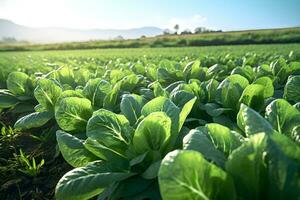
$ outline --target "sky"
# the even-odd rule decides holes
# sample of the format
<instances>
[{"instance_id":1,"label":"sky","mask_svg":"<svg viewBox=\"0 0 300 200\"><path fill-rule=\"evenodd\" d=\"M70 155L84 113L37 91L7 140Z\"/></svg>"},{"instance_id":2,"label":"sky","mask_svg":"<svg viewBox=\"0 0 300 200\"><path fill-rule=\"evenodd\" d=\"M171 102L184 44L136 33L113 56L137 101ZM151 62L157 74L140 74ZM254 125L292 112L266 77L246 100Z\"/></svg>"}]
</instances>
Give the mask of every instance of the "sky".
<instances>
[{"instance_id":1,"label":"sky","mask_svg":"<svg viewBox=\"0 0 300 200\"><path fill-rule=\"evenodd\" d=\"M300 0L198 0L0 0L0 18L8 19L18 24L33 27L60 27L82 29L92 29L96 28L107 29L124 29L148 26L153 26L172 29L175 24L179 24L180 30L184 30L188 28L192 30L200 26L213 29L236 30L289 27L300 26Z\"/></svg>"}]
</instances>

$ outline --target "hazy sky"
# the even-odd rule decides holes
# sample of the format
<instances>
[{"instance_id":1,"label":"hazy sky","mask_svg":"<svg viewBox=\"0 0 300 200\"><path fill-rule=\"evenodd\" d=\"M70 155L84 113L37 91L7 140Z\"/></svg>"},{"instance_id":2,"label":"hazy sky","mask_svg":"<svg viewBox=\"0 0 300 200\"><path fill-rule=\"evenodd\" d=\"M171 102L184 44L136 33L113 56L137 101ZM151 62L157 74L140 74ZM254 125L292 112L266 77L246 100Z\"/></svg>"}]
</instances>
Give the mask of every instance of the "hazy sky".
<instances>
[{"instance_id":1,"label":"hazy sky","mask_svg":"<svg viewBox=\"0 0 300 200\"><path fill-rule=\"evenodd\" d=\"M193 29L198 26L203 26L216 29L230 30L279 27L300 26L300 0L198 0L0 0L0 18L9 19L19 24L34 27L62 27L88 29L93 28L129 28L145 26L157 26L163 28L172 28L177 22L182 30L188 28Z\"/></svg>"}]
</instances>

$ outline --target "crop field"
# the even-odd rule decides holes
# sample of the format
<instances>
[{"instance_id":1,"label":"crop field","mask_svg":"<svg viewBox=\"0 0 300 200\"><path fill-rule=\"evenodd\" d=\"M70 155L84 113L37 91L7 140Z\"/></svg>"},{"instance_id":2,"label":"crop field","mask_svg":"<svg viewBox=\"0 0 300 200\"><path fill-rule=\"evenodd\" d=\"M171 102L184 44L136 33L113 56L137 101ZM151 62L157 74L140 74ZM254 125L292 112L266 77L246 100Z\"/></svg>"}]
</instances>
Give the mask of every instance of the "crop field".
<instances>
[{"instance_id":1,"label":"crop field","mask_svg":"<svg viewBox=\"0 0 300 200\"><path fill-rule=\"evenodd\" d=\"M300 27L296 27L292 28L270 29L237 31L233 31L210 33L172 35L174 34L166 35L161 35L154 37L139 38L135 39L107 40L98 40L75 42L52 43L46 44L37 44L25 42L25 43L20 42L12 43L4 43L0 41L0 51L17 50L61 50L84 49L93 49L98 48L102 49L113 48L123 48L160 47L184 47L188 46L191 47L200 46L223 45L263 44L275 44L296 43L300 43Z\"/></svg>"},{"instance_id":2,"label":"crop field","mask_svg":"<svg viewBox=\"0 0 300 200\"><path fill-rule=\"evenodd\" d=\"M249 45L171 48L150 48L44 51L0 52L0 199L44 199L73 200L93 199L102 200L139 200L143 199L158 200L218 200L249 200L300 199L300 44L278 44L276 45Z\"/></svg>"}]
</instances>

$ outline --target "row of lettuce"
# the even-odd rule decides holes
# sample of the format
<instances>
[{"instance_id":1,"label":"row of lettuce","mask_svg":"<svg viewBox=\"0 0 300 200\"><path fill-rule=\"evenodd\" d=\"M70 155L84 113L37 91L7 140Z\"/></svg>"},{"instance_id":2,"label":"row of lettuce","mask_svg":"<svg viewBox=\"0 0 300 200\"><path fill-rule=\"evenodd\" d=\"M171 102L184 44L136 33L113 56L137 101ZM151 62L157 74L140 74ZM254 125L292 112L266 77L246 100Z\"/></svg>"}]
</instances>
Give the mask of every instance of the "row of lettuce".
<instances>
[{"instance_id":1,"label":"row of lettuce","mask_svg":"<svg viewBox=\"0 0 300 200\"><path fill-rule=\"evenodd\" d=\"M159 65L135 63L129 65L125 64L114 68L108 67L92 71L82 68L76 70L66 67L56 69L46 74L37 73L30 76L22 72L13 72L8 75L6 83L7 89L0 90L0 107L3 112L14 112L20 116L14 127L21 130L34 129L58 125L59 129L56 133L57 142L62 156L74 169L64 175L56 185L56 199L88 199L98 195L98 199L205 199L298 199L300 194L300 62L281 57L272 58L272 62L253 66L248 65L246 59L242 62L225 57L226 63L208 66L209 56L195 61L175 64L167 60L162 61Z\"/></svg>"}]
</instances>

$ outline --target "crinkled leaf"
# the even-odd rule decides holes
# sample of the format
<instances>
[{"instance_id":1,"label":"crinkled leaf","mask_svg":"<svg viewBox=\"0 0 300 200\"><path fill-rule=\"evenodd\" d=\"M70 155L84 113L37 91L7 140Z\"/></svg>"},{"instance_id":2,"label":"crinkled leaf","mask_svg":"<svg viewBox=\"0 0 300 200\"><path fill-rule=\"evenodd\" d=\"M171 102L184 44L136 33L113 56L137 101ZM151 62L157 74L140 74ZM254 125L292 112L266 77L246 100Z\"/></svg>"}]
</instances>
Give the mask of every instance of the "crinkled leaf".
<instances>
[{"instance_id":1,"label":"crinkled leaf","mask_svg":"<svg viewBox=\"0 0 300 200\"><path fill-rule=\"evenodd\" d=\"M231 72L232 76L234 74L238 74L242 76L247 78L250 82L251 81L254 79L255 75L255 74L252 67L248 65L241 67L237 67L232 70Z\"/></svg>"},{"instance_id":2,"label":"crinkled leaf","mask_svg":"<svg viewBox=\"0 0 300 200\"><path fill-rule=\"evenodd\" d=\"M225 80L223 80L217 88L216 101L221 104L226 108L230 108L234 110L238 109L238 103L243 91L248 85L249 83L247 79L240 75L236 74L228 76Z\"/></svg>"},{"instance_id":3,"label":"crinkled leaf","mask_svg":"<svg viewBox=\"0 0 300 200\"><path fill-rule=\"evenodd\" d=\"M132 126L133 125L137 122L138 119L141 115L141 110L146 101L142 96L140 96L133 94L126 94L122 96L122 99L120 105L120 109L122 113L123 114L124 114Z\"/></svg>"},{"instance_id":4,"label":"crinkled leaf","mask_svg":"<svg viewBox=\"0 0 300 200\"><path fill-rule=\"evenodd\" d=\"M289 101L292 102L300 102L300 75L296 75L298 76L290 76L287 81L284 90L284 98Z\"/></svg>"},{"instance_id":5,"label":"crinkled leaf","mask_svg":"<svg viewBox=\"0 0 300 200\"><path fill-rule=\"evenodd\" d=\"M15 95L20 96L30 96L32 93L32 83L30 77L26 74L22 72L11 72L8 76L6 81L8 90Z\"/></svg>"},{"instance_id":6,"label":"crinkled leaf","mask_svg":"<svg viewBox=\"0 0 300 200\"><path fill-rule=\"evenodd\" d=\"M96 140L95 140L91 138L87 138L83 144L87 150L99 158L103 160L109 161L112 163L114 163L116 168L125 169L127 169L129 164L127 158L112 149L113 148L107 147L105 146Z\"/></svg>"},{"instance_id":7,"label":"crinkled leaf","mask_svg":"<svg viewBox=\"0 0 300 200\"><path fill-rule=\"evenodd\" d=\"M230 155L226 164L226 170L233 178L238 196L245 199L265 199L267 192L265 186L267 186L267 168L265 164L265 156L264 154L266 146L266 134L262 133L250 137L250 140L245 143L238 148Z\"/></svg>"},{"instance_id":8,"label":"crinkled leaf","mask_svg":"<svg viewBox=\"0 0 300 200\"><path fill-rule=\"evenodd\" d=\"M121 84L123 84L119 81L120 82L117 82L109 93L105 96L103 104L103 108L110 110L113 110L120 106L117 103L119 96L119 95L121 88Z\"/></svg>"},{"instance_id":9,"label":"crinkled leaf","mask_svg":"<svg viewBox=\"0 0 300 200\"><path fill-rule=\"evenodd\" d=\"M264 98L272 97L274 94L274 89L273 82L270 78L265 76L266 77L261 77L257 79L252 83L254 84L258 84L264 86Z\"/></svg>"},{"instance_id":10,"label":"crinkled leaf","mask_svg":"<svg viewBox=\"0 0 300 200\"><path fill-rule=\"evenodd\" d=\"M166 155L166 156L163 160L160 168L158 177L161 195L164 200L189 199L209 200L210 199L235 199L236 197L233 182L226 172L205 160L199 152L187 150L182 151L176 150Z\"/></svg>"},{"instance_id":11,"label":"crinkled leaf","mask_svg":"<svg viewBox=\"0 0 300 200\"><path fill-rule=\"evenodd\" d=\"M48 110L54 110L54 107L57 100L62 92L62 89L56 84L52 81L48 79L40 79L37 84L37 86L34 91L34 95L36 99L42 106Z\"/></svg>"},{"instance_id":12,"label":"crinkled leaf","mask_svg":"<svg viewBox=\"0 0 300 200\"><path fill-rule=\"evenodd\" d=\"M252 85L248 85L244 90L239 100L239 104L243 103L244 104L254 109L255 110L259 111L263 108L264 104L264 95L265 87L261 85L257 84L250 84Z\"/></svg>"},{"instance_id":13,"label":"crinkled leaf","mask_svg":"<svg viewBox=\"0 0 300 200\"><path fill-rule=\"evenodd\" d=\"M241 104L240 110L237 116L237 123L240 129L242 129L246 134L248 136L252 135L257 133L264 132L267 134L272 134L274 131L272 125L264 118L258 113L249 107L243 104Z\"/></svg>"},{"instance_id":14,"label":"crinkled leaf","mask_svg":"<svg viewBox=\"0 0 300 200\"><path fill-rule=\"evenodd\" d=\"M82 131L86 129L86 125L88 120L92 115L92 108L91 103L88 99L75 97L68 97L63 99L56 105L55 110L55 117L58 124L63 130L68 131Z\"/></svg>"},{"instance_id":15,"label":"crinkled leaf","mask_svg":"<svg viewBox=\"0 0 300 200\"><path fill-rule=\"evenodd\" d=\"M103 103L106 96L112 89L112 87L110 83L104 80L101 80L101 78L95 78L97 79L93 79L89 80L83 90L83 95L84 93L85 97L89 99L94 107L96 108L100 108L103 107Z\"/></svg>"},{"instance_id":16,"label":"crinkled leaf","mask_svg":"<svg viewBox=\"0 0 300 200\"><path fill-rule=\"evenodd\" d=\"M289 104L286 100L282 99L277 99L273 101L266 107L265 119L266 118L268 120L275 130L277 130L279 133L291 135L292 133L293 128L300 125L300 112L296 108Z\"/></svg>"},{"instance_id":17,"label":"crinkled leaf","mask_svg":"<svg viewBox=\"0 0 300 200\"><path fill-rule=\"evenodd\" d=\"M145 104L141 111L142 115L147 116L152 113L155 112L165 112L172 122L171 127L171 137L172 137L171 141L172 145L174 141L174 144L179 131L179 122L180 108L175 105L172 101L165 97L158 97L154 99Z\"/></svg>"},{"instance_id":18,"label":"crinkled leaf","mask_svg":"<svg viewBox=\"0 0 300 200\"><path fill-rule=\"evenodd\" d=\"M75 90L66 90L62 92L56 102L57 103L61 101L63 99L69 97L75 97L84 98L84 96L81 91Z\"/></svg>"},{"instance_id":19,"label":"crinkled leaf","mask_svg":"<svg viewBox=\"0 0 300 200\"><path fill-rule=\"evenodd\" d=\"M149 88L152 88L154 93L154 95L155 97L162 96L168 97L169 95L169 93L162 87L160 83L156 81L156 82L150 84L152 85L149 85Z\"/></svg>"},{"instance_id":20,"label":"crinkled leaf","mask_svg":"<svg viewBox=\"0 0 300 200\"><path fill-rule=\"evenodd\" d=\"M212 142L217 149L222 152L226 155L226 157L230 155L233 150L234 150L241 145L241 143L238 137L232 133L230 129L225 126L215 123L208 123L210 124L206 124L206 133L208 137Z\"/></svg>"},{"instance_id":21,"label":"crinkled leaf","mask_svg":"<svg viewBox=\"0 0 300 200\"><path fill-rule=\"evenodd\" d=\"M217 88L219 84L219 82L213 79L211 79L206 83L205 87L207 94L208 102L210 102L214 101L216 96L217 90Z\"/></svg>"},{"instance_id":22,"label":"crinkled leaf","mask_svg":"<svg viewBox=\"0 0 300 200\"><path fill-rule=\"evenodd\" d=\"M226 159L225 154L217 149L213 143L207 136L207 135L200 131L201 130L194 129L189 132L189 134L184 137L183 142L183 149L186 150L192 150L200 152L207 160L211 161L217 165L221 167L224 167Z\"/></svg>"},{"instance_id":23,"label":"crinkled leaf","mask_svg":"<svg viewBox=\"0 0 300 200\"><path fill-rule=\"evenodd\" d=\"M76 84L75 85L75 80L73 71L71 67L63 67L58 70L54 71L53 76L53 78L57 80L61 85L69 85L67 86L71 88L70 89L74 88Z\"/></svg>"},{"instance_id":24,"label":"crinkled leaf","mask_svg":"<svg viewBox=\"0 0 300 200\"><path fill-rule=\"evenodd\" d=\"M129 124L129 122L124 116L116 114L110 111L103 109L94 112L93 115L88 122L87 129L87 136L91 138L96 140L103 145L123 155L128 147L128 145L131 141L133 131Z\"/></svg>"},{"instance_id":25,"label":"crinkled leaf","mask_svg":"<svg viewBox=\"0 0 300 200\"><path fill-rule=\"evenodd\" d=\"M300 170L300 148L297 144L293 142L287 137L283 135L279 134L273 134L268 141L268 148L267 146L268 157L267 155L268 161L269 183L268 187L269 197L271 199L294 199L300 196Z\"/></svg>"},{"instance_id":26,"label":"crinkled leaf","mask_svg":"<svg viewBox=\"0 0 300 200\"><path fill-rule=\"evenodd\" d=\"M135 149L137 153L141 154L150 150L162 152L165 146L166 145L167 145L170 138L171 132L171 120L165 113L161 112L155 112L150 114L146 117L143 120L138 126L135 132L133 139L133 144Z\"/></svg>"}]
</instances>

